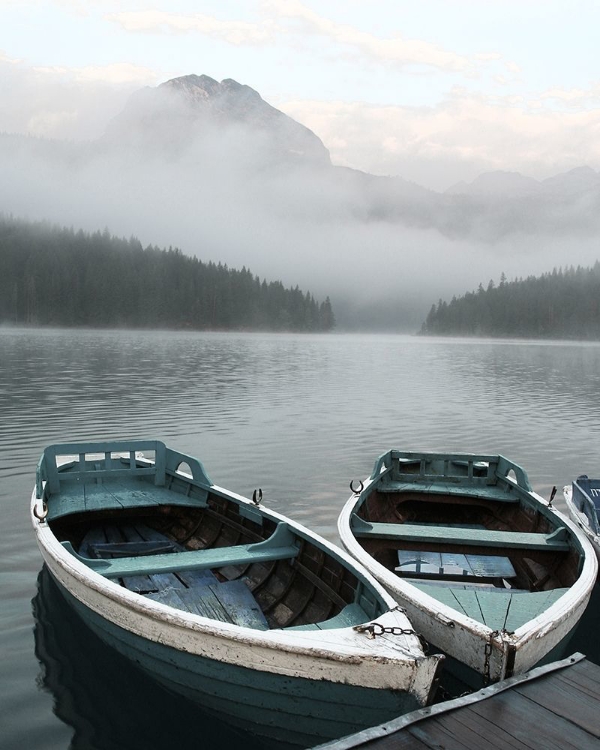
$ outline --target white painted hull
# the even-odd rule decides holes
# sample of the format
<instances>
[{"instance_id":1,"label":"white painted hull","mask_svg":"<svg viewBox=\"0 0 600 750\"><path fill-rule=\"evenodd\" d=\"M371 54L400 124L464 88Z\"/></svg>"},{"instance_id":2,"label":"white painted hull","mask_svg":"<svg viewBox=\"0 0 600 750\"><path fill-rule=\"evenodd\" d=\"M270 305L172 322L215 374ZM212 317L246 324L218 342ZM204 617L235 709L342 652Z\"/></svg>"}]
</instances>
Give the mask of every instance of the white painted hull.
<instances>
[{"instance_id":1,"label":"white painted hull","mask_svg":"<svg viewBox=\"0 0 600 750\"><path fill-rule=\"evenodd\" d=\"M351 531L351 517L358 499L354 494L345 505L339 517L338 526L342 546L377 579L405 610L415 629L438 649L485 677L485 682L495 682L526 671L538 664L550 653L554 659L562 644L566 646L569 638L588 604L597 574L597 563L590 545L578 535L585 552L584 564L576 583L548 609L512 633L499 633L430 596L383 566L364 550ZM562 524L576 530L568 518L554 509ZM376 480L370 479L363 484L365 493Z\"/></svg>"}]
</instances>

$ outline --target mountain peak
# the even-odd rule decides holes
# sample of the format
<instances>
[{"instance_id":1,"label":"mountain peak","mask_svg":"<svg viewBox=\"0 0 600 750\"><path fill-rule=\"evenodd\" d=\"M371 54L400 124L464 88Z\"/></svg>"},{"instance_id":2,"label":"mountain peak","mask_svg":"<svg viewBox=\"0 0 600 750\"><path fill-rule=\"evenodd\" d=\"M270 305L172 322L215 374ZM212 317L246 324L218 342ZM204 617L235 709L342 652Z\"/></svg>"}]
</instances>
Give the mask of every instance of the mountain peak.
<instances>
[{"instance_id":1,"label":"mountain peak","mask_svg":"<svg viewBox=\"0 0 600 750\"><path fill-rule=\"evenodd\" d=\"M107 139L154 148L165 144L181 153L190 142L220 136L230 128L236 128L235 139L242 149L246 139L250 150L255 147L251 143L258 139L263 145L267 161L274 164L278 161L330 165L329 153L321 141L313 132L264 101L257 91L230 78L220 82L206 75L189 74L166 81L155 88L146 88L133 95L121 115L114 119L107 130Z\"/></svg>"}]
</instances>

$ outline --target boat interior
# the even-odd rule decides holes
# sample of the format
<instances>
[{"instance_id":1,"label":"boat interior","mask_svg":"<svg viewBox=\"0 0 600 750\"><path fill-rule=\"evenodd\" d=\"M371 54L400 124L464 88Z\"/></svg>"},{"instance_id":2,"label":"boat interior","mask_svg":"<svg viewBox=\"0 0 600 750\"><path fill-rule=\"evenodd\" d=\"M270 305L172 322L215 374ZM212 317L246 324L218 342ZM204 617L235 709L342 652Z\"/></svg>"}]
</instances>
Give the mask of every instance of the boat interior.
<instances>
[{"instance_id":1,"label":"boat interior","mask_svg":"<svg viewBox=\"0 0 600 750\"><path fill-rule=\"evenodd\" d=\"M291 534L287 524L277 524L265 517L262 523L245 517L237 504L216 496L209 496L206 508L183 507L173 504L150 508L131 509L116 516L114 512L102 511L65 516L51 523L59 541L67 543L86 564L132 591L182 610L219 620L262 630L281 628L323 629L349 626L367 622L382 612L378 598L357 579L355 575L325 550L305 539Z\"/></svg>"},{"instance_id":2,"label":"boat interior","mask_svg":"<svg viewBox=\"0 0 600 750\"><path fill-rule=\"evenodd\" d=\"M353 533L363 548L384 567L439 601L495 629L514 630L543 611L561 596L577 579L582 561L579 551L570 541L567 529L554 525L543 514L519 501L516 496L501 500L490 499L453 488L452 492L386 491L383 485L368 494L351 519Z\"/></svg>"},{"instance_id":3,"label":"boat interior","mask_svg":"<svg viewBox=\"0 0 600 750\"><path fill-rule=\"evenodd\" d=\"M48 510L48 523L63 546L89 567L135 593L190 613L259 630L284 628L323 629L346 627L367 622L385 611L385 603L376 592L319 543L249 503L241 502L212 486L198 461L159 446L153 461L140 457L133 449L125 456L108 450L96 457L82 453L74 460L58 465L52 453L42 465L37 496L42 496L42 479L46 479L43 494ZM178 471L184 461L186 472Z\"/></svg>"}]
</instances>

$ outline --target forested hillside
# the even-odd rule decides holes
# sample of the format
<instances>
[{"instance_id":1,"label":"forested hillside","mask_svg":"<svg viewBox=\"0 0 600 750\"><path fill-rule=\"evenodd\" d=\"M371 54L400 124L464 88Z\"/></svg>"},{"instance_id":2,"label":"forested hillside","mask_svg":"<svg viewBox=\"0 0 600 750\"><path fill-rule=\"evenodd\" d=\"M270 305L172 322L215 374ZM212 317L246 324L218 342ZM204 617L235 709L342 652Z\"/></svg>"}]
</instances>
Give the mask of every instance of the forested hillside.
<instances>
[{"instance_id":1,"label":"forested hillside","mask_svg":"<svg viewBox=\"0 0 600 750\"><path fill-rule=\"evenodd\" d=\"M40 223L30 223L0 216L0 324L108 327L180 328L230 330L325 331L334 328L335 322L329 299L319 304L310 293L303 293L299 288L286 289L281 282L262 281L247 269L235 270L224 265L185 256L179 249L165 250L150 246L145 249L135 237L129 240L112 237L107 231L90 234Z\"/></svg>"},{"instance_id":2,"label":"forested hillside","mask_svg":"<svg viewBox=\"0 0 600 750\"><path fill-rule=\"evenodd\" d=\"M486 290L481 284L476 292L468 293L459 298L454 297L449 303L440 300L437 306L433 305L421 330L421 334L438 335L460 335L527 337L536 338L564 338L600 340L600 262L596 261L592 268L573 267L556 270L538 277L507 281L503 275L497 287L491 280Z\"/></svg>"}]
</instances>

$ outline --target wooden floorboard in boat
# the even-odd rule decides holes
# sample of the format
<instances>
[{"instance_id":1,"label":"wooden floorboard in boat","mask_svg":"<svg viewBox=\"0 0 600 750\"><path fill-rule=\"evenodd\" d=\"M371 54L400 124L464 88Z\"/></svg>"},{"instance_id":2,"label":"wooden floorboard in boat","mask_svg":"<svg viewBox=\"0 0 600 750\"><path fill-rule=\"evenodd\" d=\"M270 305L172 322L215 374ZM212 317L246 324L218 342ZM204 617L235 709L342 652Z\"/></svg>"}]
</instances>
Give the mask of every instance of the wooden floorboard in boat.
<instances>
[{"instance_id":1,"label":"wooden floorboard in boat","mask_svg":"<svg viewBox=\"0 0 600 750\"><path fill-rule=\"evenodd\" d=\"M143 575L128 575L121 578L124 586L133 592L143 594L151 599L181 610L229 623L261 630L268 630L268 623L254 596L243 580L220 582L211 570L206 569L181 571ZM131 524L119 526L109 524L92 528L84 538L80 546L80 553L93 558L93 546L101 543L103 555L110 559L110 547L113 543L119 552L124 543L172 541L162 533L143 524ZM184 550L181 545L174 543L175 549Z\"/></svg>"}]
</instances>

